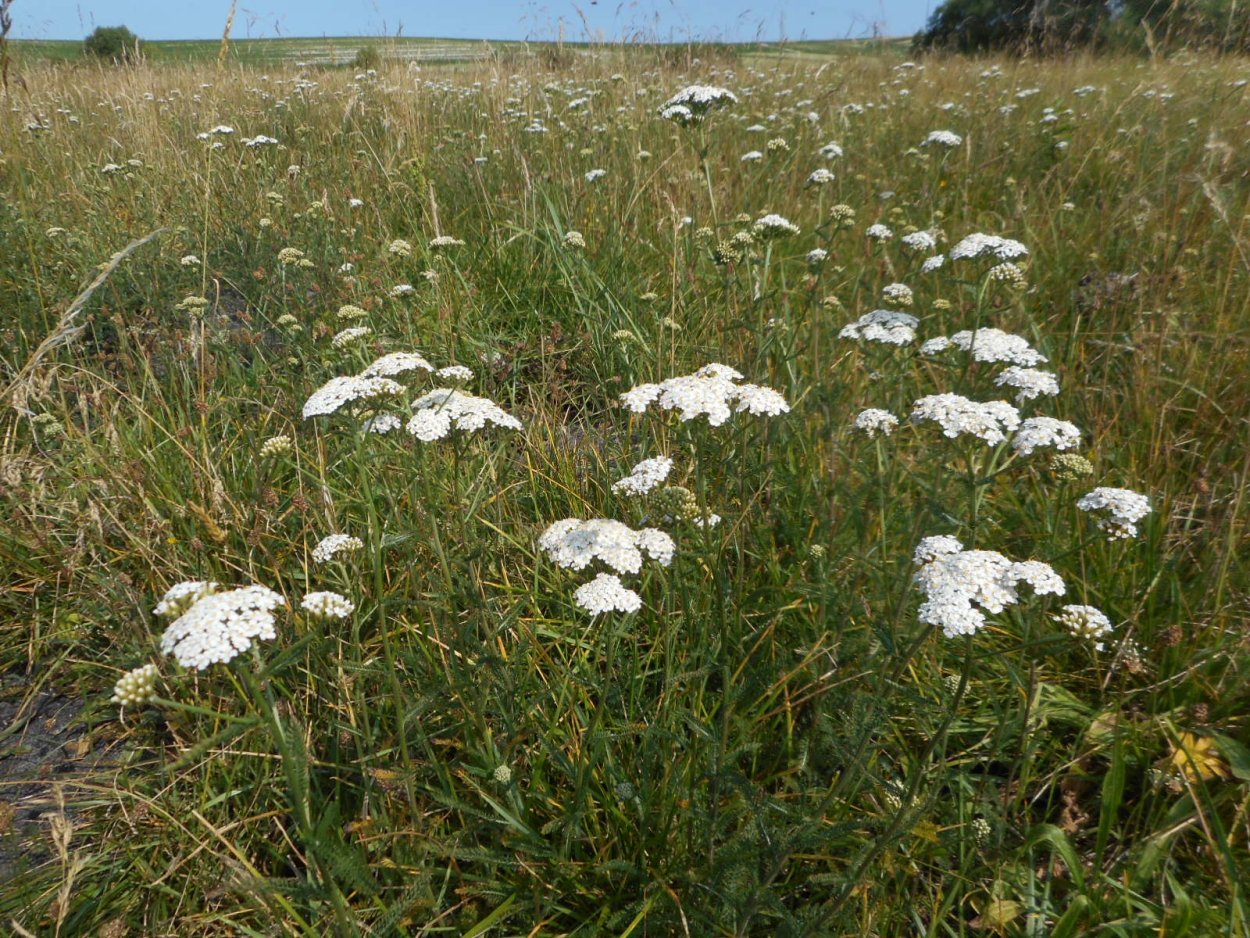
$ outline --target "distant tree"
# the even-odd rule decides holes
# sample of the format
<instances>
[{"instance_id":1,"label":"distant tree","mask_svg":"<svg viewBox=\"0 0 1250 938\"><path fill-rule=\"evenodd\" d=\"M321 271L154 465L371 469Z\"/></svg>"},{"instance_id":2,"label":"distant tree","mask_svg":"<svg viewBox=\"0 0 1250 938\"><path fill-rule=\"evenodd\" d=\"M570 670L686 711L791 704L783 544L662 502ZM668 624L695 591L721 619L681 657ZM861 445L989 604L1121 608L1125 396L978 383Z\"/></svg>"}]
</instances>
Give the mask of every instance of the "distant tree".
<instances>
[{"instance_id":1,"label":"distant tree","mask_svg":"<svg viewBox=\"0 0 1250 938\"><path fill-rule=\"evenodd\" d=\"M125 26L116 26L112 27L98 27L84 40L84 51L88 54L117 63L136 60L138 56L139 38Z\"/></svg>"},{"instance_id":2,"label":"distant tree","mask_svg":"<svg viewBox=\"0 0 1250 938\"><path fill-rule=\"evenodd\" d=\"M1112 14L1112 8L1103 0L946 0L931 16L925 30L916 37L915 45L922 49L945 49L964 52L1031 48L1043 51L1054 51L1097 43L1104 23Z\"/></svg>"},{"instance_id":3,"label":"distant tree","mask_svg":"<svg viewBox=\"0 0 1250 938\"><path fill-rule=\"evenodd\" d=\"M373 45L359 47L351 64L353 68L360 70L377 69L381 67L383 61L383 57L379 49Z\"/></svg>"},{"instance_id":4,"label":"distant tree","mask_svg":"<svg viewBox=\"0 0 1250 938\"><path fill-rule=\"evenodd\" d=\"M1244 0L945 0L932 14L925 30L915 38L914 48L973 52L1008 49L1047 52L1102 46L1169 51L1184 47L1212 48L1230 52L1250 52L1250 17L1244 9Z\"/></svg>"}]
</instances>

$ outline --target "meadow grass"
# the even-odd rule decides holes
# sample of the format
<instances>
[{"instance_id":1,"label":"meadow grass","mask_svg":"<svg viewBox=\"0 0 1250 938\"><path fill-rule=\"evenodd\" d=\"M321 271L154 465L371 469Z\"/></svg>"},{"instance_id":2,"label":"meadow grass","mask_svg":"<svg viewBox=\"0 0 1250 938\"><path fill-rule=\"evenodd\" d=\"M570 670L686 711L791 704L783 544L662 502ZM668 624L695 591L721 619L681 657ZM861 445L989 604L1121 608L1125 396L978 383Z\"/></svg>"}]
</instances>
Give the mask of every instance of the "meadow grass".
<instances>
[{"instance_id":1,"label":"meadow grass","mask_svg":"<svg viewBox=\"0 0 1250 938\"><path fill-rule=\"evenodd\" d=\"M1246 935L1250 865L1246 522L1250 272L1250 65L1216 59L1008 61L849 56L814 65L605 48L561 60L501 54L460 66L353 70L150 65L124 69L26 68L4 111L0 352L0 669L84 700L88 743L109 759L57 785L59 803L35 824L8 823L28 860L0 891L0 917L21 935ZM995 327L1022 337L1060 379L1061 393L1019 405L1080 427L1082 463L940 430L907 417L926 395L1013 400L994 366L958 349L918 351L922 341ZM386 404L302 418L313 391L401 350L472 369L473 378L408 373L394 413L438 385L489 399L521 423L429 440L367 431ZM950 638L922 617L916 547L937 534L1014 561L1041 560L1065 581L1064 596L1021 594L972 634ZM263 585L284 597L273 638L200 671L161 654L160 597L184 580ZM621 569L601 556L579 571L555 563L538 539L562 518L604 518L668 532L676 551L623 576L642 609L591 616L574 598L593 573ZM789 413L734 413L721 423L621 402L629 389L690 374L718 362L784 397ZM1134 538L1111 538L1076 502L1100 485L1145 493L1151 507ZM685 128L656 114L666 99L696 80L731 89L738 101ZM920 267L978 231L1021 242L1029 252L1008 269L981 258ZM915 315L916 340L896 345L844 337L846 325L881 307ZM613 487L642 458L671 457L667 491L634 498ZM1055 621L1063 603L1097 606L1114 626L1096 648ZM114 681L149 662L160 674L130 707L109 701ZM328 589L355 605L346 620L325 620L300 609L300 596ZM887 409L901 424L872 438L854 426L864 408ZM359 538L359 548L318 563L315 546L332 533ZM111 257L114 269L74 318L65 313ZM800 232L770 239L756 219L781 214ZM937 129L960 135L956 146L920 145ZM915 250L902 239L923 230L936 246ZM699 385L717 400L756 393Z\"/></svg>"}]
</instances>

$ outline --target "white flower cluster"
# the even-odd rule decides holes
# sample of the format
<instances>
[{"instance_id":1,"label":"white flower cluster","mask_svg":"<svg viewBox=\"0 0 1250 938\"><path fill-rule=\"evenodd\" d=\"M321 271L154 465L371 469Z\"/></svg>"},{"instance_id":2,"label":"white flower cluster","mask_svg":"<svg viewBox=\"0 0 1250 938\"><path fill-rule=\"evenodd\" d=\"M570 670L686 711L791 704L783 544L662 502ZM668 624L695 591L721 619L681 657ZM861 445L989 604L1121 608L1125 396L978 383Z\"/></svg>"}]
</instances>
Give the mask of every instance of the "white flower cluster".
<instances>
[{"instance_id":1,"label":"white flower cluster","mask_svg":"<svg viewBox=\"0 0 1250 938\"><path fill-rule=\"evenodd\" d=\"M1079 509L1089 512L1106 512L1104 516L1098 517L1095 523L1113 539L1130 539L1138 534L1137 523L1152 511L1147 496L1129 489L1100 487L1082 497L1076 504Z\"/></svg>"},{"instance_id":2,"label":"white flower cluster","mask_svg":"<svg viewBox=\"0 0 1250 938\"><path fill-rule=\"evenodd\" d=\"M885 241L893 237L893 230L884 224L876 223L868 227L865 231L865 236L871 239Z\"/></svg>"},{"instance_id":3,"label":"white flower cluster","mask_svg":"<svg viewBox=\"0 0 1250 938\"><path fill-rule=\"evenodd\" d=\"M215 663L226 663L251 647L254 640L275 638L276 632L273 611L286 603L281 595L263 586L253 585L202 596L167 628L160 641L161 652L173 655L182 666L202 670Z\"/></svg>"},{"instance_id":4,"label":"white flower cluster","mask_svg":"<svg viewBox=\"0 0 1250 938\"><path fill-rule=\"evenodd\" d=\"M940 145L950 148L954 148L962 145L963 139L960 135L948 130L937 130L929 133L920 146Z\"/></svg>"},{"instance_id":5,"label":"white flower cluster","mask_svg":"<svg viewBox=\"0 0 1250 938\"><path fill-rule=\"evenodd\" d=\"M439 369L436 373L437 377L445 379L463 381L468 381L472 379L474 375L473 371L468 367L461 365L451 365Z\"/></svg>"},{"instance_id":6,"label":"white flower cluster","mask_svg":"<svg viewBox=\"0 0 1250 938\"><path fill-rule=\"evenodd\" d=\"M429 373L435 371L434 367L421 355L411 352L395 352L384 355L377 359L360 373L359 377L367 378L382 377L392 377L416 370L421 370Z\"/></svg>"},{"instance_id":7,"label":"white flower cluster","mask_svg":"<svg viewBox=\"0 0 1250 938\"><path fill-rule=\"evenodd\" d=\"M1063 606L1055 616L1055 620L1069 630L1074 636L1086 640L1099 639L1112 633L1113 627L1108 617L1094 606L1074 604ZM1104 645L1101 641L1096 641L1094 646L1096 650L1103 651Z\"/></svg>"},{"instance_id":8,"label":"white flower cluster","mask_svg":"<svg viewBox=\"0 0 1250 938\"><path fill-rule=\"evenodd\" d=\"M937 245L937 241L935 235L929 231L921 230L903 236L899 241L905 246L916 251L924 251L933 250Z\"/></svg>"},{"instance_id":9,"label":"white flower cluster","mask_svg":"<svg viewBox=\"0 0 1250 938\"><path fill-rule=\"evenodd\" d=\"M344 348L367 336L372 333L372 329L367 326L357 326L344 329L335 334L330 342L333 348L340 349Z\"/></svg>"},{"instance_id":10,"label":"white flower cluster","mask_svg":"<svg viewBox=\"0 0 1250 938\"><path fill-rule=\"evenodd\" d=\"M116 682L111 702L126 706L140 706L155 697L155 682L159 672L154 664L147 664L126 673Z\"/></svg>"},{"instance_id":11,"label":"white flower cluster","mask_svg":"<svg viewBox=\"0 0 1250 938\"><path fill-rule=\"evenodd\" d=\"M1029 368L1011 366L1004 370L994 381L997 386L1013 387L1018 389L1017 401L1022 402L1042 396L1054 396L1059 393L1060 388L1057 376L1052 373Z\"/></svg>"},{"instance_id":12,"label":"white flower cluster","mask_svg":"<svg viewBox=\"0 0 1250 938\"><path fill-rule=\"evenodd\" d=\"M1020 455L1030 455L1036 448L1049 447L1062 451L1074 449L1080 445L1080 430L1073 423L1049 417L1029 417L1022 422L1012 442L1013 449Z\"/></svg>"},{"instance_id":13,"label":"white flower cluster","mask_svg":"<svg viewBox=\"0 0 1250 938\"><path fill-rule=\"evenodd\" d=\"M553 523L540 537L539 545L558 566L581 571L597 559L618 573L636 574L641 571L644 555L666 567L671 563L675 548L672 538L664 532L653 528L634 530L622 523L611 519L593 519L586 521L571 518ZM632 613L641 608L641 596L624 586L617 574L599 573L596 578L580 587L574 594L577 605L595 615L610 611Z\"/></svg>"},{"instance_id":14,"label":"white flower cluster","mask_svg":"<svg viewBox=\"0 0 1250 938\"><path fill-rule=\"evenodd\" d=\"M662 456L644 460L634 466L629 475L612 484L612 491L617 494L636 496L648 493L667 479L673 468L673 462L670 458Z\"/></svg>"},{"instance_id":15,"label":"white flower cluster","mask_svg":"<svg viewBox=\"0 0 1250 938\"><path fill-rule=\"evenodd\" d=\"M711 110L721 108L738 101L737 96L726 88L697 84L688 86L675 94L659 108L660 115L665 119L684 124L700 121Z\"/></svg>"},{"instance_id":16,"label":"white flower cluster","mask_svg":"<svg viewBox=\"0 0 1250 938\"><path fill-rule=\"evenodd\" d=\"M326 591L307 593L302 599L300 605L302 609L310 615L316 618L331 620L338 620L345 619L352 614L355 608L354 603L349 599L336 592Z\"/></svg>"},{"instance_id":17,"label":"white flower cluster","mask_svg":"<svg viewBox=\"0 0 1250 938\"><path fill-rule=\"evenodd\" d=\"M806 186L823 186L833 182L835 178L834 172L822 167L813 171L807 179Z\"/></svg>"},{"instance_id":18,"label":"white flower cluster","mask_svg":"<svg viewBox=\"0 0 1250 938\"><path fill-rule=\"evenodd\" d=\"M896 282L888 284L882 288L882 296L884 301L892 304L910 307L914 302L914 295L912 289L905 284Z\"/></svg>"},{"instance_id":19,"label":"white flower cluster","mask_svg":"<svg viewBox=\"0 0 1250 938\"><path fill-rule=\"evenodd\" d=\"M1015 407L1004 401L977 402L952 392L922 397L914 402L911 418L915 422L930 421L938 423L945 436L952 439L964 434L974 435L992 446L1003 442L1008 434L1020 426L1020 416Z\"/></svg>"},{"instance_id":20,"label":"white flower cluster","mask_svg":"<svg viewBox=\"0 0 1250 938\"><path fill-rule=\"evenodd\" d=\"M636 612L641 608L641 598L638 593L624 586L619 577L611 574L599 573L593 580L579 587L573 594L577 605L589 612L593 616L613 611L629 614Z\"/></svg>"},{"instance_id":21,"label":"white flower cluster","mask_svg":"<svg viewBox=\"0 0 1250 938\"><path fill-rule=\"evenodd\" d=\"M914 559L920 567L914 577L925 597L919 611L919 619L925 623L940 626L947 637L972 634L985 624L985 613L1001 613L1005 607L1019 601L1019 583L1026 583L1039 595L1061 595L1066 591L1062 579L1049 565L1038 561L1013 562L998 552L977 550L965 551L961 542L950 536L927 537L918 544Z\"/></svg>"},{"instance_id":22,"label":"white flower cluster","mask_svg":"<svg viewBox=\"0 0 1250 938\"><path fill-rule=\"evenodd\" d=\"M898 418L888 411L875 408L869 408L860 412L855 419L853 426L871 438L880 433L888 436L899 424Z\"/></svg>"},{"instance_id":23,"label":"white flower cluster","mask_svg":"<svg viewBox=\"0 0 1250 938\"><path fill-rule=\"evenodd\" d=\"M861 340L900 346L909 344L916 339L916 328L919 322L916 316L904 312L879 309L862 315L855 321L844 326L839 333L839 338Z\"/></svg>"},{"instance_id":24,"label":"white flower cluster","mask_svg":"<svg viewBox=\"0 0 1250 938\"><path fill-rule=\"evenodd\" d=\"M1028 249L1020 242L998 236L981 233L974 233L962 239L949 252L952 260L970 259L986 256L991 256L1001 261L1009 261L1029 254Z\"/></svg>"},{"instance_id":25,"label":"white flower cluster","mask_svg":"<svg viewBox=\"0 0 1250 938\"><path fill-rule=\"evenodd\" d=\"M986 327L974 330L963 330L948 337L936 337L925 342L920 350L923 355L935 354L955 346L971 353L975 361L989 363L1005 362L1020 366L1028 367L1047 362L1046 357L1034 350L1024 338L992 327Z\"/></svg>"},{"instance_id":26,"label":"white flower cluster","mask_svg":"<svg viewBox=\"0 0 1250 938\"><path fill-rule=\"evenodd\" d=\"M312 560L320 565L334 560L341 553L352 553L363 549L365 543L359 538L344 534L333 534L322 539L313 549L311 553Z\"/></svg>"},{"instance_id":27,"label":"white flower cluster","mask_svg":"<svg viewBox=\"0 0 1250 938\"><path fill-rule=\"evenodd\" d=\"M652 528L646 528L635 531L621 522L610 519L584 520L569 518L554 523L539 537L539 545L557 565L568 569L581 570L597 559L619 573L640 573L645 554L665 566L670 564L676 546L668 533Z\"/></svg>"},{"instance_id":28,"label":"white flower cluster","mask_svg":"<svg viewBox=\"0 0 1250 938\"><path fill-rule=\"evenodd\" d=\"M782 395L774 389L749 383L739 384L744 376L728 366L712 363L689 375L668 379L658 384L641 384L622 394L620 398L631 412L642 413L654 402L666 410L678 409L684 422L706 414L710 426L720 426L734 413L748 412L754 415L775 416L789 412L790 408Z\"/></svg>"},{"instance_id":29,"label":"white flower cluster","mask_svg":"<svg viewBox=\"0 0 1250 938\"><path fill-rule=\"evenodd\" d=\"M481 429L489 423L508 429L522 430L522 424L489 399L466 394L452 389L440 388L431 391L414 401L412 405L416 413L407 425L408 431L422 441L428 442L446 437L454 428L467 434Z\"/></svg>"},{"instance_id":30,"label":"white flower cluster","mask_svg":"<svg viewBox=\"0 0 1250 938\"><path fill-rule=\"evenodd\" d=\"M938 254L928 258L921 264L921 273L930 273L935 271L944 266L946 258L944 254Z\"/></svg>"},{"instance_id":31,"label":"white flower cluster","mask_svg":"<svg viewBox=\"0 0 1250 938\"><path fill-rule=\"evenodd\" d=\"M403 390L402 386L389 378L357 376L341 376L333 378L311 395L305 403L302 412L304 419L334 413L346 404L361 401L368 401L380 397L390 397L400 394Z\"/></svg>"},{"instance_id":32,"label":"white flower cluster","mask_svg":"<svg viewBox=\"0 0 1250 938\"><path fill-rule=\"evenodd\" d=\"M440 235L431 239L429 243L429 248L433 251L437 251L451 247L462 246L466 243L462 240L448 235Z\"/></svg>"},{"instance_id":33,"label":"white flower cluster","mask_svg":"<svg viewBox=\"0 0 1250 938\"><path fill-rule=\"evenodd\" d=\"M184 581L171 587L154 608L154 615L165 617L175 617L179 616L202 598L215 592L221 587L215 581Z\"/></svg>"},{"instance_id":34,"label":"white flower cluster","mask_svg":"<svg viewBox=\"0 0 1250 938\"><path fill-rule=\"evenodd\" d=\"M753 223L752 230L755 235L763 239L770 239L800 234L800 228L779 214L771 213L762 216Z\"/></svg>"},{"instance_id":35,"label":"white flower cluster","mask_svg":"<svg viewBox=\"0 0 1250 938\"><path fill-rule=\"evenodd\" d=\"M819 149L820 156L830 160L842 157L844 153L843 149L837 142L830 142Z\"/></svg>"}]
</instances>

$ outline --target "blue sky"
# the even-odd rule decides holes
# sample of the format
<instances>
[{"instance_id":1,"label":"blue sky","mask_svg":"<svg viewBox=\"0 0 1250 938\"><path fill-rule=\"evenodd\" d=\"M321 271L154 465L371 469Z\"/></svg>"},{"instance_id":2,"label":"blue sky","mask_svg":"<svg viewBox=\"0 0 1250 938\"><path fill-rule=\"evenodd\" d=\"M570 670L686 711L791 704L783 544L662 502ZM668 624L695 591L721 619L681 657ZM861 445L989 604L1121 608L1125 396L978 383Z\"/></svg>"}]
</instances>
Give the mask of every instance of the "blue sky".
<instances>
[{"instance_id":1,"label":"blue sky","mask_svg":"<svg viewBox=\"0 0 1250 938\"><path fill-rule=\"evenodd\" d=\"M640 38L667 41L694 39L751 40L859 37L873 34L874 26L884 35L910 35L923 26L929 11L941 0L764 0L754 3L740 0L470 0L241 0L233 34L237 38L301 37L394 34L402 28L403 36L548 40L563 34L567 40ZM125 25L146 39L215 38L222 34L230 0L15 0L12 7L14 38L79 39L98 25Z\"/></svg>"}]
</instances>

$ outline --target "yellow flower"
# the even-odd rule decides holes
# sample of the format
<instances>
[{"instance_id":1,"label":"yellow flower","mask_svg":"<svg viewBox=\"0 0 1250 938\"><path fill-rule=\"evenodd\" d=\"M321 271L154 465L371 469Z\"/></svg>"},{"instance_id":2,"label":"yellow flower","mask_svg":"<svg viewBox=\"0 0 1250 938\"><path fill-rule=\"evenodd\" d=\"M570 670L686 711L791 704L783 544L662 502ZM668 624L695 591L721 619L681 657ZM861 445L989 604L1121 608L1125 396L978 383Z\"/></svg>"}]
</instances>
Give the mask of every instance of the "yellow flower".
<instances>
[{"instance_id":1,"label":"yellow flower","mask_svg":"<svg viewBox=\"0 0 1250 938\"><path fill-rule=\"evenodd\" d=\"M1170 774L1178 777L1182 776L1189 782L1207 781L1214 778L1229 779L1231 774L1228 766L1211 737L1200 737L1188 732L1181 732L1176 743L1168 742L1172 752L1163 761L1163 768Z\"/></svg>"}]
</instances>

